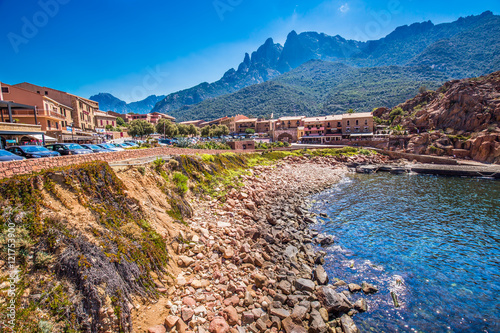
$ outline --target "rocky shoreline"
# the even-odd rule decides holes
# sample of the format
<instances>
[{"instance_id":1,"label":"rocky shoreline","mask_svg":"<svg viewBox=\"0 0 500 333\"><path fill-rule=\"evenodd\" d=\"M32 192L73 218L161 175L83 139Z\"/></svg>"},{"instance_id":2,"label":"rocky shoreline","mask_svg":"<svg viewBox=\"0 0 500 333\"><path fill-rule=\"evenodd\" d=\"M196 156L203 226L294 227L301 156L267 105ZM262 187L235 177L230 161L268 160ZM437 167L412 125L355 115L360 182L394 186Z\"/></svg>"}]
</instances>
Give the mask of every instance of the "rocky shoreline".
<instances>
[{"instance_id":1,"label":"rocky shoreline","mask_svg":"<svg viewBox=\"0 0 500 333\"><path fill-rule=\"evenodd\" d=\"M197 200L193 205L197 208L185 231L181 231L173 244L178 264L183 270L175 279L175 285L167 290L170 299L166 304L170 314L165 319L164 324L148 328L148 332L209 332L214 333L237 332L359 332L351 317L357 313L367 311L367 306L364 298L352 303L349 299L352 293L363 291L368 294L376 292L376 288L368 284L358 285L329 279L323 267L325 252L314 252L314 245L327 246L333 243L333 236L319 235L309 227L316 222L314 215L309 213L305 204L306 197L330 187L339 181L348 170L345 164L360 163L386 163L385 157L375 155L370 157L363 156L349 157L288 157L272 166L259 166L253 169L250 176L243 176L245 185L237 190L231 190L223 202L215 200ZM342 286L349 289L341 292L336 289Z\"/></svg>"}]
</instances>

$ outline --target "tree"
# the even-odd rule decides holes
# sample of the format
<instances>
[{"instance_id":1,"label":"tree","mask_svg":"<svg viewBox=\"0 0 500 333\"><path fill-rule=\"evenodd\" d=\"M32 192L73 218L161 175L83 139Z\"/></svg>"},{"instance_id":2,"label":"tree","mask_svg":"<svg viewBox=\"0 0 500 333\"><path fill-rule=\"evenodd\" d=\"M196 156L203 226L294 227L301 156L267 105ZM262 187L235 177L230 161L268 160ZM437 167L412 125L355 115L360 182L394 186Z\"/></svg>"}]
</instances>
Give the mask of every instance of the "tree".
<instances>
[{"instance_id":1,"label":"tree","mask_svg":"<svg viewBox=\"0 0 500 333\"><path fill-rule=\"evenodd\" d=\"M197 136L199 132L199 129L197 127L192 124L191 123L188 127L188 135Z\"/></svg>"},{"instance_id":2,"label":"tree","mask_svg":"<svg viewBox=\"0 0 500 333\"><path fill-rule=\"evenodd\" d=\"M178 124L177 126L179 135L184 136L190 135L189 134L189 127L186 125L182 124Z\"/></svg>"},{"instance_id":3,"label":"tree","mask_svg":"<svg viewBox=\"0 0 500 333\"><path fill-rule=\"evenodd\" d=\"M133 137L140 137L147 136L154 133L156 131L155 130L154 126L150 123L144 120L138 120L135 120L130 123L128 133Z\"/></svg>"},{"instance_id":4,"label":"tree","mask_svg":"<svg viewBox=\"0 0 500 333\"><path fill-rule=\"evenodd\" d=\"M255 130L250 128L247 128L245 131L245 133L251 135L255 134Z\"/></svg>"},{"instance_id":5,"label":"tree","mask_svg":"<svg viewBox=\"0 0 500 333\"><path fill-rule=\"evenodd\" d=\"M424 85L419 88L419 93L425 93L427 91L427 87Z\"/></svg>"},{"instance_id":6,"label":"tree","mask_svg":"<svg viewBox=\"0 0 500 333\"><path fill-rule=\"evenodd\" d=\"M113 131L113 126L108 124L108 125L105 126L105 129L108 131Z\"/></svg>"},{"instance_id":7,"label":"tree","mask_svg":"<svg viewBox=\"0 0 500 333\"><path fill-rule=\"evenodd\" d=\"M225 125L221 125L219 126L221 135L219 136L224 136L229 135L230 132L228 127Z\"/></svg>"},{"instance_id":8,"label":"tree","mask_svg":"<svg viewBox=\"0 0 500 333\"><path fill-rule=\"evenodd\" d=\"M350 114L352 114L356 112L351 108L352 109L348 109L347 113Z\"/></svg>"},{"instance_id":9,"label":"tree","mask_svg":"<svg viewBox=\"0 0 500 333\"><path fill-rule=\"evenodd\" d=\"M116 120L117 126L125 126L125 122L123 118L119 117L118 116Z\"/></svg>"},{"instance_id":10,"label":"tree","mask_svg":"<svg viewBox=\"0 0 500 333\"><path fill-rule=\"evenodd\" d=\"M156 132L163 135L163 134L168 137L173 137L177 135L178 135L178 130L177 125L171 122L170 120L162 118L163 119L160 119L156 125Z\"/></svg>"},{"instance_id":11,"label":"tree","mask_svg":"<svg viewBox=\"0 0 500 333\"><path fill-rule=\"evenodd\" d=\"M210 128L211 130L210 126L206 125L208 126L204 126L201 130L201 136L205 137L209 137L210 135Z\"/></svg>"}]
</instances>

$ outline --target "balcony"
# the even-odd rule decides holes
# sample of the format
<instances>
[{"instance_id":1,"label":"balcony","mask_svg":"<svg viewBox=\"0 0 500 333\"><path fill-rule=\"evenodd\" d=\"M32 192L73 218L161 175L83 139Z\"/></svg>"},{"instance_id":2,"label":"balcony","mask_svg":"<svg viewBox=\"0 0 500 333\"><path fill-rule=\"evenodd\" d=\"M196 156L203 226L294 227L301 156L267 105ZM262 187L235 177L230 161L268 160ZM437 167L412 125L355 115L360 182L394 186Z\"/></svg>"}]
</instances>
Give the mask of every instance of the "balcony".
<instances>
[{"instance_id":1,"label":"balcony","mask_svg":"<svg viewBox=\"0 0 500 333\"><path fill-rule=\"evenodd\" d=\"M55 118L59 120L65 120L66 118L64 115L53 111L43 110L36 110L36 115L38 116ZM17 116L22 117L31 117L35 116L33 110L12 110L12 116L15 117ZM2 112L1 116L8 119L9 115L7 110L2 110Z\"/></svg>"}]
</instances>

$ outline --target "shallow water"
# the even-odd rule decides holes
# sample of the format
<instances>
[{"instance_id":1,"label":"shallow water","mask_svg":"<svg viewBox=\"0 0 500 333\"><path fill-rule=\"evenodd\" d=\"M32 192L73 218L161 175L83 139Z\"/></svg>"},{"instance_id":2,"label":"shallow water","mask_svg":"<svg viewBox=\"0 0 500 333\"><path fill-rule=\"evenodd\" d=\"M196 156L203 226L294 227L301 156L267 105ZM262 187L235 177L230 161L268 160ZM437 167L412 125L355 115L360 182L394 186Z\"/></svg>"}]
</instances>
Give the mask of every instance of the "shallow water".
<instances>
[{"instance_id":1,"label":"shallow water","mask_svg":"<svg viewBox=\"0 0 500 333\"><path fill-rule=\"evenodd\" d=\"M328 218L319 218L319 223L312 228L321 232L335 235L336 244L325 249L328 253L325 266L330 277L360 284L365 281L375 284L380 289L377 294L366 296L370 311L354 316L355 320L362 332L500 332L500 181L485 179L459 178L413 175L394 175L380 173L373 175L351 174L334 187L313 197L312 213L327 213ZM400 307L395 308L390 291L396 292ZM363 296L359 294L353 296L353 300Z\"/></svg>"}]
</instances>

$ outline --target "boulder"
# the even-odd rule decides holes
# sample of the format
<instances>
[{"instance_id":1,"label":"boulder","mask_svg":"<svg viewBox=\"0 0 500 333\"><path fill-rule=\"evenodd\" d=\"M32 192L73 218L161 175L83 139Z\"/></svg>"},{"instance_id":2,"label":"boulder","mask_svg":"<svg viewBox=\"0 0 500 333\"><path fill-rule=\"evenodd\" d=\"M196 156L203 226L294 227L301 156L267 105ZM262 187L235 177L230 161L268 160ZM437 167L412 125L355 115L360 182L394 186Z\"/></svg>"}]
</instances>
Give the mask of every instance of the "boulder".
<instances>
[{"instance_id":1,"label":"boulder","mask_svg":"<svg viewBox=\"0 0 500 333\"><path fill-rule=\"evenodd\" d=\"M365 299L361 298L362 299L358 299L354 304L354 307L357 311L362 312L366 312L368 308L367 303Z\"/></svg>"},{"instance_id":2,"label":"boulder","mask_svg":"<svg viewBox=\"0 0 500 333\"><path fill-rule=\"evenodd\" d=\"M324 320L323 319L321 315L318 310L312 310L310 314L310 318L309 333L326 333L328 330Z\"/></svg>"},{"instance_id":3,"label":"boulder","mask_svg":"<svg viewBox=\"0 0 500 333\"><path fill-rule=\"evenodd\" d=\"M166 329L164 325L158 325L148 328L147 332L150 333L166 333Z\"/></svg>"},{"instance_id":4,"label":"boulder","mask_svg":"<svg viewBox=\"0 0 500 333\"><path fill-rule=\"evenodd\" d=\"M329 280L328 276L323 266L321 265L317 265L313 272L314 281L315 280L320 285L324 285L328 284Z\"/></svg>"},{"instance_id":5,"label":"boulder","mask_svg":"<svg viewBox=\"0 0 500 333\"><path fill-rule=\"evenodd\" d=\"M275 316L281 319L282 319L286 318L290 316L290 312L284 309L271 308L269 312L272 316Z\"/></svg>"},{"instance_id":6,"label":"boulder","mask_svg":"<svg viewBox=\"0 0 500 333\"><path fill-rule=\"evenodd\" d=\"M352 293L354 293L358 292L362 290L361 286L358 285L358 284L350 283L352 284L348 284L349 291Z\"/></svg>"},{"instance_id":7,"label":"boulder","mask_svg":"<svg viewBox=\"0 0 500 333\"><path fill-rule=\"evenodd\" d=\"M378 292L378 288L373 285L365 282L363 282L361 287L364 293L369 294Z\"/></svg>"},{"instance_id":8,"label":"boulder","mask_svg":"<svg viewBox=\"0 0 500 333\"><path fill-rule=\"evenodd\" d=\"M351 317L345 314L340 319L342 329L344 333L360 333L359 329L357 327Z\"/></svg>"},{"instance_id":9,"label":"boulder","mask_svg":"<svg viewBox=\"0 0 500 333\"><path fill-rule=\"evenodd\" d=\"M265 275L256 273L256 274L253 275L253 279L255 284L258 288L262 288L266 286L268 282L268 280L266 276Z\"/></svg>"},{"instance_id":10,"label":"boulder","mask_svg":"<svg viewBox=\"0 0 500 333\"><path fill-rule=\"evenodd\" d=\"M174 328L177 322L180 318L176 316L170 315L166 317L164 325L169 329Z\"/></svg>"},{"instance_id":11,"label":"boulder","mask_svg":"<svg viewBox=\"0 0 500 333\"><path fill-rule=\"evenodd\" d=\"M278 285L278 289L282 291L284 295L290 295L292 292L292 284L287 280L281 280Z\"/></svg>"},{"instance_id":12,"label":"boulder","mask_svg":"<svg viewBox=\"0 0 500 333\"><path fill-rule=\"evenodd\" d=\"M304 320L308 312L308 309L305 307L298 305L296 305L293 310L291 315L292 319L300 321Z\"/></svg>"},{"instance_id":13,"label":"boulder","mask_svg":"<svg viewBox=\"0 0 500 333\"><path fill-rule=\"evenodd\" d=\"M316 292L316 296L323 307L330 313L336 313L347 312L354 307L343 293L337 293L332 289L328 287L324 286L319 288Z\"/></svg>"},{"instance_id":14,"label":"boulder","mask_svg":"<svg viewBox=\"0 0 500 333\"><path fill-rule=\"evenodd\" d=\"M181 317L184 322L189 322L193 316L194 314L194 310L190 308L186 307L184 307L181 311Z\"/></svg>"},{"instance_id":15,"label":"boulder","mask_svg":"<svg viewBox=\"0 0 500 333\"><path fill-rule=\"evenodd\" d=\"M209 332L212 333L228 333L230 329L230 328L228 324L224 318L220 317L215 317L211 322L209 328Z\"/></svg>"},{"instance_id":16,"label":"boulder","mask_svg":"<svg viewBox=\"0 0 500 333\"><path fill-rule=\"evenodd\" d=\"M224 316L227 321L231 326L238 325L239 323L239 317L236 309L232 306L229 306L224 309Z\"/></svg>"},{"instance_id":17,"label":"boulder","mask_svg":"<svg viewBox=\"0 0 500 333\"><path fill-rule=\"evenodd\" d=\"M188 267L196 261L192 258L187 256L179 256L178 261L179 266L184 267Z\"/></svg>"},{"instance_id":18,"label":"boulder","mask_svg":"<svg viewBox=\"0 0 500 333\"><path fill-rule=\"evenodd\" d=\"M288 317L281 322L282 326L286 333L306 333L307 331L303 326L302 322L298 320L294 320L292 317Z\"/></svg>"},{"instance_id":19,"label":"boulder","mask_svg":"<svg viewBox=\"0 0 500 333\"><path fill-rule=\"evenodd\" d=\"M311 280L300 278L298 279L297 279L295 283L296 289L300 291L313 292L315 288L315 285L313 281Z\"/></svg>"}]
</instances>

